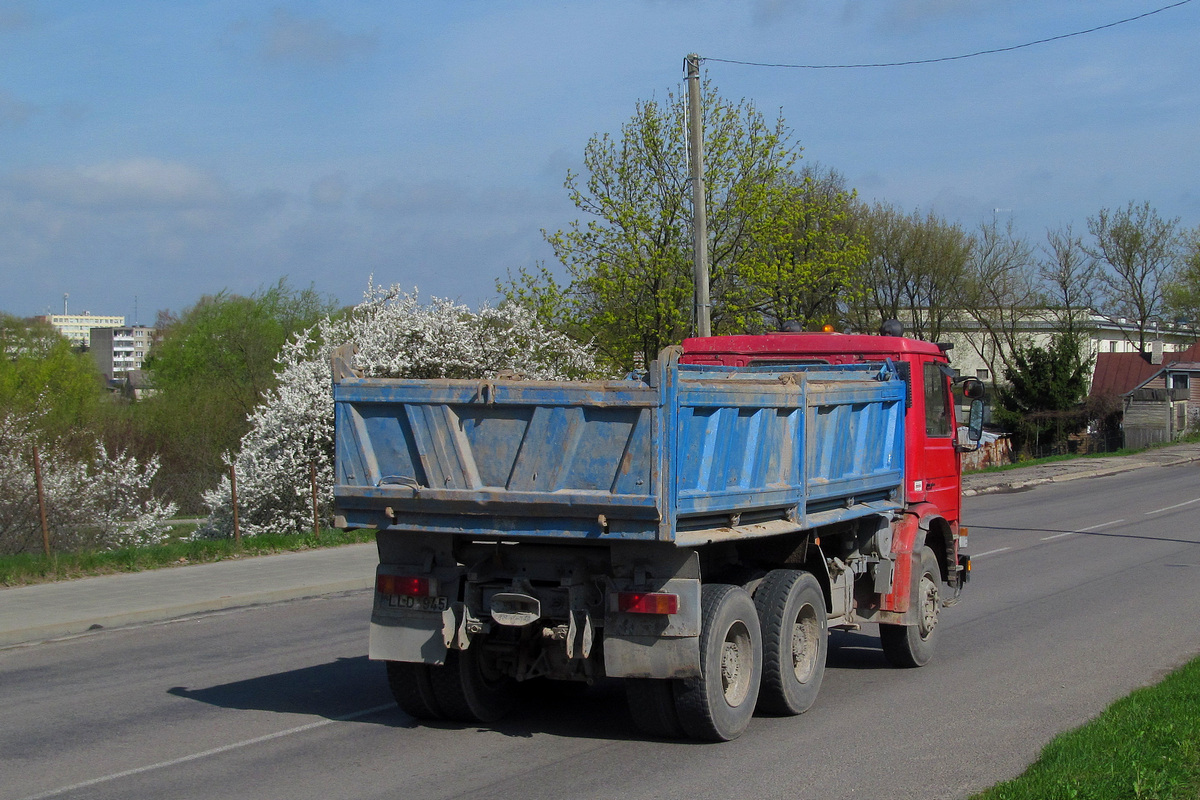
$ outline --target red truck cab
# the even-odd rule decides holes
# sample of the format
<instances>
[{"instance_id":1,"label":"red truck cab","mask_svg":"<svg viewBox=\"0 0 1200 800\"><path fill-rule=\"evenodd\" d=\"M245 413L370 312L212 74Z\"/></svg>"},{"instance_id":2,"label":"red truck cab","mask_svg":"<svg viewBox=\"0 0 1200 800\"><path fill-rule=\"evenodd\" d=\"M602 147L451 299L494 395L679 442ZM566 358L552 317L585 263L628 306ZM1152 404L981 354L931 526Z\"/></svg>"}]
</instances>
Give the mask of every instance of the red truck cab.
<instances>
[{"instance_id":1,"label":"red truck cab","mask_svg":"<svg viewBox=\"0 0 1200 800\"><path fill-rule=\"evenodd\" d=\"M780 332L763 335L742 335L684 339L681 363L741 366L878 363L890 360L903 375L909 388L905 422L905 503L919 529L911 532L915 538L921 530L934 534L925 540L939 540L939 559L946 582L960 587L969 573L969 559L959 552L960 544L965 545L966 528L960 529L961 503L961 463L954 406L951 390L953 373L946 352L950 348L901 336L846 334L823 332ZM982 395L982 384L972 377L965 396L977 398ZM979 421L973 419L973 432Z\"/></svg>"}]
</instances>

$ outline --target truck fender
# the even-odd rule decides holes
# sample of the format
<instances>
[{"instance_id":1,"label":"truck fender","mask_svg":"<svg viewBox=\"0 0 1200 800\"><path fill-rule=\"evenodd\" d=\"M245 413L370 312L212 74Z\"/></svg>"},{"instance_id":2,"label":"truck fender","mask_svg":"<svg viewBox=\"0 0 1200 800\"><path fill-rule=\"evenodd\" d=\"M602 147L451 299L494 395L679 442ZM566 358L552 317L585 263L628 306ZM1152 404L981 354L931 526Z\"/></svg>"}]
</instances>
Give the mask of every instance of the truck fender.
<instances>
[{"instance_id":1,"label":"truck fender","mask_svg":"<svg viewBox=\"0 0 1200 800\"><path fill-rule=\"evenodd\" d=\"M937 507L929 503L919 503L911 506L894 521L892 528L892 552L895 562L891 592L881 597L881 610L885 612L895 612L905 615L904 624L911 623L907 618L910 607L913 554L924 546L931 532L937 535L943 526L948 526ZM941 564L945 553L939 553L938 557Z\"/></svg>"}]
</instances>

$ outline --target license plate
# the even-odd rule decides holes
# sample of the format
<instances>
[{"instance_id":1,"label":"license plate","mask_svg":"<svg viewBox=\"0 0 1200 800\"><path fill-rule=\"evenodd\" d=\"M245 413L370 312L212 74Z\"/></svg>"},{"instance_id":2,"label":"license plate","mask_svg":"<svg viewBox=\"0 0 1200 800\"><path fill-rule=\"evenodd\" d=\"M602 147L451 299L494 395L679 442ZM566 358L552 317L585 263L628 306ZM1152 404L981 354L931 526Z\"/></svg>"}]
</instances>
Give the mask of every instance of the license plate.
<instances>
[{"instance_id":1,"label":"license plate","mask_svg":"<svg viewBox=\"0 0 1200 800\"><path fill-rule=\"evenodd\" d=\"M404 595L389 595L387 602L388 607L428 611L445 611L449 605L448 598L444 596L430 597L416 597Z\"/></svg>"}]
</instances>

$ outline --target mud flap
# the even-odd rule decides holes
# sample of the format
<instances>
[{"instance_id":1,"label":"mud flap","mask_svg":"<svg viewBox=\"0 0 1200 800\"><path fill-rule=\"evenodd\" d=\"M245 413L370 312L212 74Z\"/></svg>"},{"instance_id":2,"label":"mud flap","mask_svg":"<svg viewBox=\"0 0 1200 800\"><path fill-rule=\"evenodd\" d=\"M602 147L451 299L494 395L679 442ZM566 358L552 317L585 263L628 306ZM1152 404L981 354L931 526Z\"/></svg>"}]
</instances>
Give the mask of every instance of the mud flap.
<instances>
[{"instance_id":1,"label":"mud flap","mask_svg":"<svg viewBox=\"0 0 1200 800\"><path fill-rule=\"evenodd\" d=\"M614 572L607 582L606 593L608 600L604 619L603 648L605 674L611 677L654 678L658 679L700 676L700 652L699 648L701 588L699 558L695 552L660 546L632 546L613 551ZM668 593L678 596L678 613L670 615L621 613L616 606L617 593L626 591Z\"/></svg>"},{"instance_id":2,"label":"mud flap","mask_svg":"<svg viewBox=\"0 0 1200 800\"><path fill-rule=\"evenodd\" d=\"M380 617L371 620L368 658L375 660L397 661L432 664L445 664L447 649L443 633L443 619L441 615L428 615L427 618L405 617Z\"/></svg>"}]
</instances>

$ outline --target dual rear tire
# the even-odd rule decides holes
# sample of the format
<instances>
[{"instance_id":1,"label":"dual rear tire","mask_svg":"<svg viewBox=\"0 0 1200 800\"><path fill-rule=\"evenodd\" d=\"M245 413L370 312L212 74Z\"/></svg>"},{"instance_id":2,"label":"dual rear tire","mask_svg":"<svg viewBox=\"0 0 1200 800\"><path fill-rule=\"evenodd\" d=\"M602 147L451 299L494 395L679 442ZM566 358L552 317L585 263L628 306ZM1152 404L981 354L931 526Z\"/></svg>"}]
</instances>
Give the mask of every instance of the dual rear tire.
<instances>
[{"instance_id":1,"label":"dual rear tire","mask_svg":"<svg viewBox=\"0 0 1200 800\"><path fill-rule=\"evenodd\" d=\"M700 676L673 680L627 680L626 685L631 714L639 728L650 735L672 738L687 737L708 741L728 741L743 733L755 711L778 715L800 714L812 705L819 691L827 652L827 622L823 591L813 575L797 570L775 570L765 577L753 597L742 587L709 583L701 589Z\"/></svg>"},{"instance_id":2,"label":"dual rear tire","mask_svg":"<svg viewBox=\"0 0 1200 800\"><path fill-rule=\"evenodd\" d=\"M422 720L446 720L470 723L490 723L500 720L514 705L514 681L492 669L478 647L464 651L450 650L443 665L389 661L386 665L390 690L400 708L414 718Z\"/></svg>"}]
</instances>

